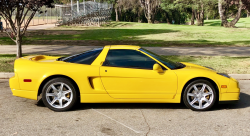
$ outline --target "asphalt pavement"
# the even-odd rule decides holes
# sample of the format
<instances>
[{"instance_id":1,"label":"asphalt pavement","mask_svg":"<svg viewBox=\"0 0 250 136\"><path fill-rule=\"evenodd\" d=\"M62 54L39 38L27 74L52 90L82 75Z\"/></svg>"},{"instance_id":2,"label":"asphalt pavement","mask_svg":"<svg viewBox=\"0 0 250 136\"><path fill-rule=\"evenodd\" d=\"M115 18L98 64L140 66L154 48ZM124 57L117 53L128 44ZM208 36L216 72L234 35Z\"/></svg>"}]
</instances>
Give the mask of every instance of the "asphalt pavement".
<instances>
[{"instance_id":1,"label":"asphalt pavement","mask_svg":"<svg viewBox=\"0 0 250 136\"><path fill-rule=\"evenodd\" d=\"M204 56L202 55L209 56L250 56L250 47L143 47L145 48L160 55L181 55L200 56ZM91 49L102 47L105 46L68 46L48 45L23 45L22 48L24 54L42 54L40 55L47 54L52 55L56 54L61 55L67 55L80 53ZM1 45L0 48L0 54L15 54L16 52L16 46L14 45Z\"/></svg>"},{"instance_id":2,"label":"asphalt pavement","mask_svg":"<svg viewBox=\"0 0 250 136\"><path fill-rule=\"evenodd\" d=\"M6 136L11 135L23 135L27 136L32 135L70 135L93 136L104 136L108 135L115 136L119 135L130 136L145 136L186 135L200 135L241 136L248 136L250 132L250 85L250 80L241 80L240 83L241 90L240 101L236 104L218 105L213 110L204 112L196 112L186 108L183 104L79 104L73 111L63 112L54 112L45 107L41 100L37 101L12 96L11 90L9 89L8 80L0 79L0 135Z\"/></svg>"}]
</instances>

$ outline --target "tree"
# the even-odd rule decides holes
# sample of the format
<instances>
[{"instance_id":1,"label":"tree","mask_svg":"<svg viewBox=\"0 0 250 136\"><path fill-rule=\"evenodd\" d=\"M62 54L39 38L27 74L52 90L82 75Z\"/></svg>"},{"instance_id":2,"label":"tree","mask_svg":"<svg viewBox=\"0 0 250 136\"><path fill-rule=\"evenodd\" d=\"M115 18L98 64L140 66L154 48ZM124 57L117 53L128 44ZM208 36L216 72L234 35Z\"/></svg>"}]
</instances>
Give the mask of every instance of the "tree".
<instances>
[{"instance_id":1,"label":"tree","mask_svg":"<svg viewBox=\"0 0 250 136\"><path fill-rule=\"evenodd\" d=\"M247 9L249 12L250 6L250 0L219 0L218 3L218 7L221 21L221 25L225 27L235 27L235 25L239 20L241 16L242 11L243 9ZM232 8L236 8L237 10L238 11L234 13L234 15L230 15L233 17L234 16L234 18L230 23L228 20L229 14L228 14L231 8L232 11Z\"/></svg>"},{"instance_id":2,"label":"tree","mask_svg":"<svg viewBox=\"0 0 250 136\"><path fill-rule=\"evenodd\" d=\"M141 17L142 12L143 10L141 6L139 1L137 0L118 0L118 1L117 5L120 10L121 13L122 11L126 13L126 12L130 13L127 15L130 17L130 21L133 20L137 20L134 18L138 17L138 22L142 22Z\"/></svg>"},{"instance_id":3,"label":"tree","mask_svg":"<svg viewBox=\"0 0 250 136\"><path fill-rule=\"evenodd\" d=\"M186 3L185 2L187 1L185 1L181 3L178 2L178 0L161 0L161 7L165 12L166 21L168 24L172 24L173 22L172 22L173 20L176 25L177 24L185 23L186 18L188 13L188 7Z\"/></svg>"},{"instance_id":4,"label":"tree","mask_svg":"<svg viewBox=\"0 0 250 136\"><path fill-rule=\"evenodd\" d=\"M2 16L5 21L7 25L7 28L4 29L7 35L16 43L17 47L17 58L23 57L22 56L22 49L21 47L22 43L22 39L25 34L25 33L30 22L34 16L37 11L42 12L40 9L42 6L52 7L53 0L0 0L0 16ZM26 21L26 17L27 15L28 19ZM24 25L22 28L21 25L24 24Z\"/></svg>"},{"instance_id":5,"label":"tree","mask_svg":"<svg viewBox=\"0 0 250 136\"><path fill-rule=\"evenodd\" d=\"M185 14L183 13L190 14L191 16L191 25L194 25L194 20L196 17L197 25L199 26L203 26L204 24L204 18L205 12L207 12L211 10L215 4L215 1L218 1L216 0L162 0L162 2L161 6L166 10L166 9L170 9L175 10L173 9L180 11L180 13Z\"/></svg>"},{"instance_id":6,"label":"tree","mask_svg":"<svg viewBox=\"0 0 250 136\"><path fill-rule=\"evenodd\" d=\"M116 17L116 21L119 21L118 6L119 5L117 5L119 0L103 0L101 1L105 1L111 4L113 4L114 10L115 8Z\"/></svg>"},{"instance_id":7,"label":"tree","mask_svg":"<svg viewBox=\"0 0 250 136\"><path fill-rule=\"evenodd\" d=\"M160 6L161 2L161 0L140 0L141 5L144 9L145 16L147 19L149 24L150 23L154 23L154 20L155 14Z\"/></svg>"}]
</instances>

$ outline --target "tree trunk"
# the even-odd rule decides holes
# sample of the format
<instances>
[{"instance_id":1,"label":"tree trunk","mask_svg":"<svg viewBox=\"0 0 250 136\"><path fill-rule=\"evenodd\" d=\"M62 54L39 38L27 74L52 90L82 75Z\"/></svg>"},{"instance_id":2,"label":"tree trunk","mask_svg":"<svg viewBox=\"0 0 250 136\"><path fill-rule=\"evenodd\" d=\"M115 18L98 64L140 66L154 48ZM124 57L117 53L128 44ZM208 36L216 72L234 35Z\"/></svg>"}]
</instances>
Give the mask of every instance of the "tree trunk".
<instances>
[{"instance_id":1,"label":"tree trunk","mask_svg":"<svg viewBox=\"0 0 250 136\"><path fill-rule=\"evenodd\" d=\"M152 12L149 4L148 7L148 12L147 17L148 23L153 23L152 20Z\"/></svg>"},{"instance_id":2,"label":"tree trunk","mask_svg":"<svg viewBox=\"0 0 250 136\"><path fill-rule=\"evenodd\" d=\"M17 47L17 51L16 58L21 58L22 56L22 48L21 43L22 45L22 39L20 31L20 27L22 26L18 26L17 29L16 43Z\"/></svg>"},{"instance_id":3,"label":"tree trunk","mask_svg":"<svg viewBox=\"0 0 250 136\"><path fill-rule=\"evenodd\" d=\"M218 8L221 21L221 26L223 26L227 24L228 24L228 22L226 14L226 10L225 7L226 9L225 1L223 0L219 0L218 4Z\"/></svg>"},{"instance_id":4,"label":"tree trunk","mask_svg":"<svg viewBox=\"0 0 250 136\"><path fill-rule=\"evenodd\" d=\"M196 14L197 26L204 26L204 10L203 9L200 11L196 11Z\"/></svg>"},{"instance_id":5,"label":"tree trunk","mask_svg":"<svg viewBox=\"0 0 250 136\"><path fill-rule=\"evenodd\" d=\"M243 6L242 2L241 1L241 0L240 1L240 5L239 6L238 11L234 19L230 22L228 22L226 12L226 3L225 5L224 0L219 0L218 6L219 10L220 17L221 19L221 26L228 27L235 27L235 25L239 20L240 19Z\"/></svg>"},{"instance_id":6,"label":"tree trunk","mask_svg":"<svg viewBox=\"0 0 250 136\"><path fill-rule=\"evenodd\" d=\"M250 15L250 11L247 10L247 17L249 18Z\"/></svg>"},{"instance_id":7,"label":"tree trunk","mask_svg":"<svg viewBox=\"0 0 250 136\"><path fill-rule=\"evenodd\" d=\"M194 24L195 14L195 10L193 8L192 11L191 24L189 25L194 25L195 23Z\"/></svg>"},{"instance_id":8,"label":"tree trunk","mask_svg":"<svg viewBox=\"0 0 250 136\"><path fill-rule=\"evenodd\" d=\"M118 8L116 6L115 10L116 16L116 21L118 22L119 21Z\"/></svg>"},{"instance_id":9,"label":"tree trunk","mask_svg":"<svg viewBox=\"0 0 250 136\"><path fill-rule=\"evenodd\" d=\"M165 12L166 20L168 24L171 24L171 21L169 16L167 12Z\"/></svg>"}]
</instances>

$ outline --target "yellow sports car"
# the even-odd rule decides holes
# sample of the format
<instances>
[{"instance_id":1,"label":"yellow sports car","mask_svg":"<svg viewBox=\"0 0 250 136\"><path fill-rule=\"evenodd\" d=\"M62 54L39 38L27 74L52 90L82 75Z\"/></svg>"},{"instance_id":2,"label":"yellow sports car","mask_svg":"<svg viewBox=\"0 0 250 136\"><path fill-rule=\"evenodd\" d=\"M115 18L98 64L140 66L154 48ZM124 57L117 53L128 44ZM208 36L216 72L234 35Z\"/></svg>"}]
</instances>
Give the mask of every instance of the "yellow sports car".
<instances>
[{"instance_id":1,"label":"yellow sports car","mask_svg":"<svg viewBox=\"0 0 250 136\"><path fill-rule=\"evenodd\" d=\"M175 63L138 46L118 45L114 45L92 50L79 54L64 58L45 56L28 56L15 60L15 76L10 79L10 87L14 96L37 100L38 95L42 95L42 99L45 105L52 110L57 111L65 111L70 109L79 101L82 103L179 103L183 102L187 107L193 110L202 111L210 109L216 103L220 102L235 101L239 100L240 89L237 81L226 74L218 73L210 68L188 63Z\"/></svg>"}]
</instances>

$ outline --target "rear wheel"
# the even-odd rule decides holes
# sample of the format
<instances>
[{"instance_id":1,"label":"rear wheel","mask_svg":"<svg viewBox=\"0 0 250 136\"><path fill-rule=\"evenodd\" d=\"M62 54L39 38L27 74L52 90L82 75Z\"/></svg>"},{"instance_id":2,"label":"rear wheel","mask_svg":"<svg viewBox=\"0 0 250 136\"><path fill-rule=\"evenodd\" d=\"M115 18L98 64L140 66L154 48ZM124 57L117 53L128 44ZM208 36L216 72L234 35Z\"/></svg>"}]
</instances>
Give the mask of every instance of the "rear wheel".
<instances>
[{"instance_id":1,"label":"rear wheel","mask_svg":"<svg viewBox=\"0 0 250 136\"><path fill-rule=\"evenodd\" d=\"M189 108L196 111L204 111L209 109L212 108L216 101L217 95L215 90L212 84L209 82L205 80L197 80L195 81L190 83L186 88L184 92L183 100L185 105Z\"/></svg>"},{"instance_id":2,"label":"rear wheel","mask_svg":"<svg viewBox=\"0 0 250 136\"><path fill-rule=\"evenodd\" d=\"M54 111L60 112L61 111L66 111L70 109L76 104L77 100L77 96L76 89L70 80L69 80L65 78L56 78L51 80L47 83L46 83L43 89L42 99L45 105L50 109Z\"/></svg>"}]
</instances>

